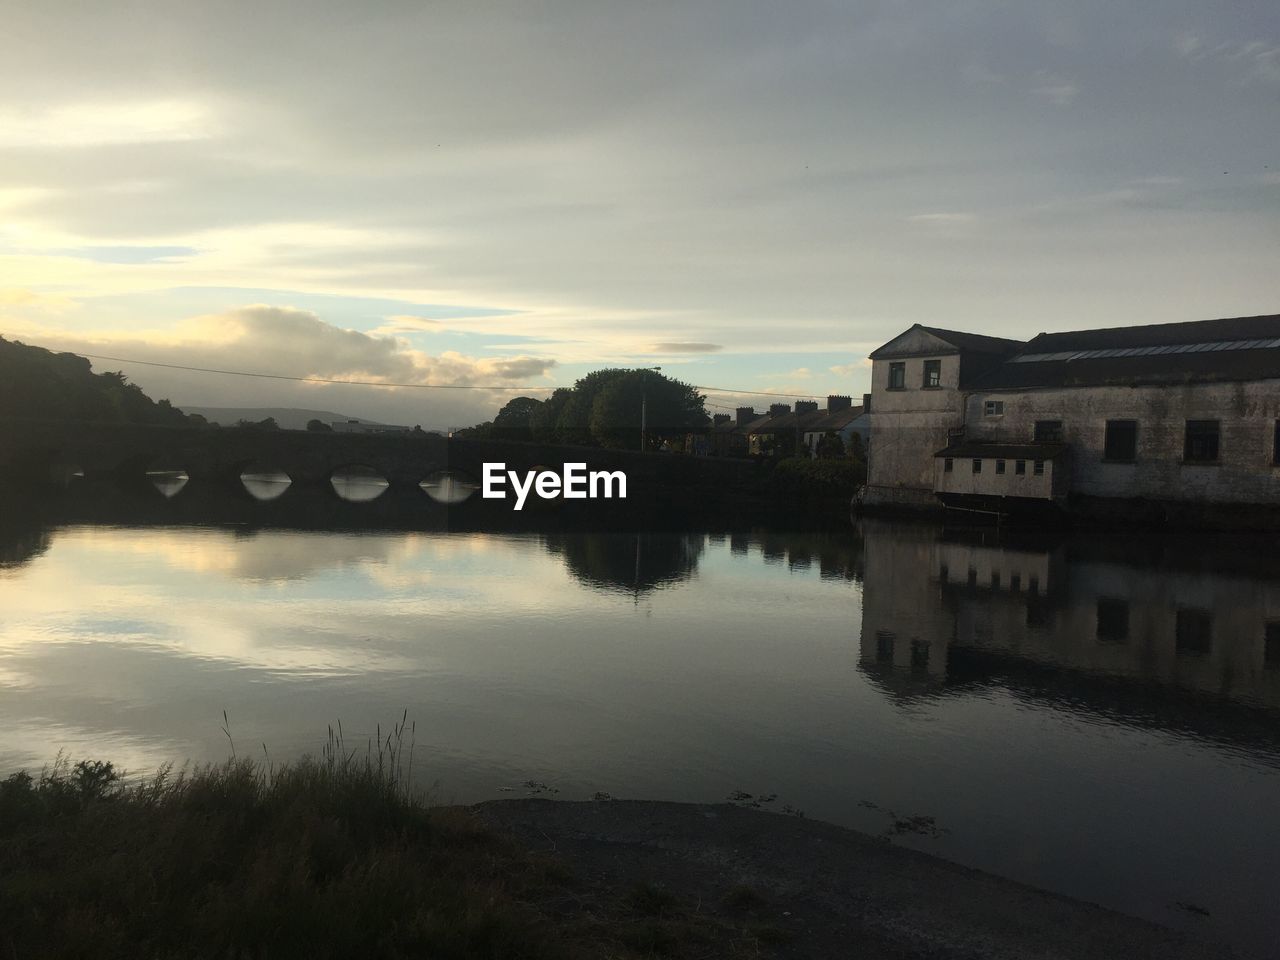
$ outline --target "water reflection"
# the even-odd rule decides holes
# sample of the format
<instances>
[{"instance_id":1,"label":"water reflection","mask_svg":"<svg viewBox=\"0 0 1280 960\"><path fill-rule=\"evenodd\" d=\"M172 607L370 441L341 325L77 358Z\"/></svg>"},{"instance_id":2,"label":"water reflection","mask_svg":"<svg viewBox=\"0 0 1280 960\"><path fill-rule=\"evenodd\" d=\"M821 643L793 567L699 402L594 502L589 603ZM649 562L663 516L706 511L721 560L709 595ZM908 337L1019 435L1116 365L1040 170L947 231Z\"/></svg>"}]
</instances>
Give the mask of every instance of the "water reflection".
<instances>
[{"instance_id":1,"label":"water reflection","mask_svg":"<svg viewBox=\"0 0 1280 960\"><path fill-rule=\"evenodd\" d=\"M587 534L546 535L542 542L550 554L563 558L569 570L579 582L601 588L626 592L642 592L690 579L694 574L705 546L705 537L701 534Z\"/></svg>"},{"instance_id":2,"label":"water reflection","mask_svg":"<svg viewBox=\"0 0 1280 960\"><path fill-rule=\"evenodd\" d=\"M988 532L955 536L932 526L904 526L869 520L862 525L867 569L860 654L861 667L897 697L941 692L951 680L988 673L1007 677L1039 666L1075 678L1075 696L1083 696L1087 681L1124 680L1250 706L1280 710L1280 583L1261 556L1251 563L1247 551L1228 550L1235 558L1235 571L1214 573L1201 569L1205 543L1175 541L1161 557L1135 556L1125 543L1080 538L1052 544L1002 541Z\"/></svg>"},{"instance_id":3,"label":"water reflection","mask_svg":"<svg viewBox=\"0 0 1280 960\"><path fill-rule=\"evenodd\" d=\"M456 471L440 471L430 475L420 482L419 486L435 501L449 505L461 503L467 500L480 488L474 480Z\"/></svg>"},{"instance_id":4,"label":"water reflection","mask_svg":"<svg viewBox=\"0 0 1280 960\"><path fill-rule=\"evenodd\" d=\"M240 479L246 491L258 501L271 501L280 497L288 490L292 483L291 477L283 471L257 467L252 467L241 473Z\"/></svg>"},{"instance_id":5,"label":"water reflection","mask_svg":"<svg viewBox=\"0 0 1280 960\"><path fill-rule=\"evenodd\" d=\"M188 483L190 478L184 469L162 469L148 471L146 475L156 489L167 499L171 499L181 492Z\"/></svg>"},{"instance_id":6,"label":"water reflection","mask_svg":"<svg viewBox=\"0 0 1280 960\"><path fill-rule=\"evenodd\" d=\"M330 478L331 485L339 497L350 502L366 502L374 500L381 496L389 487L389 481L373 468L361 465L353 465L340 468L333 473Z\"/></svg>"}]
</instances>

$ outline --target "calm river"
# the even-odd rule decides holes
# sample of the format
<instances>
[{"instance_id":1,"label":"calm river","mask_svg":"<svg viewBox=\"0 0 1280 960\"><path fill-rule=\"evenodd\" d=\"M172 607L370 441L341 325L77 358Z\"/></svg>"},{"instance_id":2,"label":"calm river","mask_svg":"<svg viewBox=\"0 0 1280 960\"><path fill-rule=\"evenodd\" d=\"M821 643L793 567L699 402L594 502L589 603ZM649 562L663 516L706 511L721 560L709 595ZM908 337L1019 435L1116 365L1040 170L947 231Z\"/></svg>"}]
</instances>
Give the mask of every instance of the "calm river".
<instances>
[{"instance_id":1,"label":"calm river","mask_svg":"<svg viewBox=\"0 0 1280 960\"><path fill-rule=\"evenodd\" d=\"M131 770L228 757L223 711L237 752L279 760L322 748L331 722L359 747L406 712L415 725L415 778L446 802L531 794L724 801L738 790L820 819L883 834L896 818L933 817L893 840L997 874L1231 941L1244 952L1266 957L1280 934L1280 563L1256 544L1203 538L1144 544L1083 538L1040 541L881 520L819 534L760 531L726 534L482 534L54 524L0 536L0 772L47 763L56 753L113 760Z\"/></svg>"}]
</instances>

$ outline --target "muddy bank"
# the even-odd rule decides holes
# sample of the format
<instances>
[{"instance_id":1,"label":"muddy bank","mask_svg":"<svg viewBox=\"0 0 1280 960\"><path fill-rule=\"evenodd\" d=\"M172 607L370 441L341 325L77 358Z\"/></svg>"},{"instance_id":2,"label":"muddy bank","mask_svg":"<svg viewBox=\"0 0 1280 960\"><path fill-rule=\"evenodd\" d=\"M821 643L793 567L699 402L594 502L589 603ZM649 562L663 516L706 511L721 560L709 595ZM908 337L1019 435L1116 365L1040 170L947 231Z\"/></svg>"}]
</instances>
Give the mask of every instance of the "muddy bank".
<instances>
[{"instance_id":1,"label":"muddy bank","mask_svg":"<svg viewBox=\"0 0 1280 960\"><path fill-rule=\"evenodd\" d=\"M689 914L711 914L738 923L746 916L760 956L787 958L1037 958L1041 960L1222 958L1235 956L1230 950L1089 904L1057 896L925 855L834 825L732 806L630 801L577 802L521 799L487 802L473 808L483 821L510 833L527 846L562 860L574 878L574 894L553 906L559 913L598 912L622 895L643 896ZM725 955L711 945L707 957Z\"/></svg>"}]
</instances>

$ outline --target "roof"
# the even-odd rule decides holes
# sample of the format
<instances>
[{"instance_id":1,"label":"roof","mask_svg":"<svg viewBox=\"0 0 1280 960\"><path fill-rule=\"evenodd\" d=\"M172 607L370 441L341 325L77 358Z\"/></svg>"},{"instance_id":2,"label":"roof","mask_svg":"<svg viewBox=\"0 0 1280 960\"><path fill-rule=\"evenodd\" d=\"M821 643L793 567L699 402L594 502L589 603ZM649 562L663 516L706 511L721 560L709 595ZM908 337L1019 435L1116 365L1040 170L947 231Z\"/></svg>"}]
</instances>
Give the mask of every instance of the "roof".
<instances>
[{"instance_id":1,"label":"roof","mask_svg":"<svg viewBox=\"0 0 1280 960\"><path fill-rule=\"evenodd\" d=\"M984 390L1155 384L1280 379L1280 315L1263 316L1082 331L1038 335L1020 354L976 377L971 387Z\"/></svg>"},{"instance_id":2,"label":"roof","mask_svg":"<svg viewBox=\"0 0 1280 960\"><path fill-rule=\"evenodd\" d=\"M1280 315L1257 316L1199 321L1097 329L1057 333L1042 333L1028 343L1024 352L1028 354L1113 348L1130 348L1176 344L1280 338Z\"/></svg>"},{"instance_id":3,"label":"roof","mask_svg":"<svg viewBox=\"0 0 1280 960\"><path fill-rule=\"evenodd\" d=\"M919 328L954 345L964 351L1004 354L1012 353L1027 345L1023 341L931 327L916 324Z\"/></svg>"},{"instance_id":4,"label":"roof","mask_svg":"<svg viewBox=\"0 0 1280 960\"><path fill-rule=\"evenodd\" d=\"M774 417L767 416L743 426L744 432L751 434L775 434L807 429L809 424L826 415L824 411L816 410L807 413L799 414L791 412Z\"/></svg>"},{"instance_id":5,"label":"roof","mask_svg":"<svg viewBox=\"0 0 1280 960\"><path fill-rule=\"evenodd\" d=\"M911 336L915 331L919 331L954 348L955 352L986 355L992 357L1004 357L1021 350L1026 344L1022 341L927 326L916 323L869 354L870 359L874 360L882 357L938 355L952 352L935 348L918 349L922 344L915 343L921 338ZM906 340L906 345L893 348L894 344Z\"/></svg>"},{"instance_id":6,"label":"roof","mask_svg":"<svg viewBox=\"0 0 1280 960\"><path fill-rule=\"evenodd\" d=\"M991 459L1053 460L1065 454L1069 449L1066 444L1056 443L1034 443L1022 444L1000 443L990 443L968 440L954 443L936 453L934 457Z\"/></svg>"},{"instance_id":7,"label":"roof","mask_svg":"<svg viewBox=\"0 0 1280 960\"><path fill-rule=\"evenodd\" d=\"M823 415L804 426L805 432L839 431L863 415L864 411L862 406L852 406L834 412L820 411Z\"/></svg>"}]
</instances>

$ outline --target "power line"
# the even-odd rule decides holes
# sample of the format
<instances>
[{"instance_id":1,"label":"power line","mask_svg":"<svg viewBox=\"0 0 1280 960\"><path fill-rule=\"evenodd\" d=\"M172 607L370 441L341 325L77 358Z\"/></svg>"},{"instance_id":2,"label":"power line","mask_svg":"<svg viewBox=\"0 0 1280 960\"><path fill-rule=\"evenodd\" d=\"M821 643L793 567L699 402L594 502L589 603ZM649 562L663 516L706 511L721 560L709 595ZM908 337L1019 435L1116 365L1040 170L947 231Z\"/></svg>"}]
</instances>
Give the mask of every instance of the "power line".
<instances>
[{"instance_id":1,"label":"power line","mask_svg":"<svg viewBox=\"0 0 1280 960\"><path fill-rule=\"evenodd\" d=\"M80 354L90 359L211 374L307 383L424 389L486 390L509 391L554 390L560 387L545 385L503 386L497 385L402 383L382 381L369 381L286 375L219 369L89 354ZM718 394L761 396L785 398L821 398L815 394L768 392L725 388L693 384L692 388Z\"/></svg>"}]
</instances>

